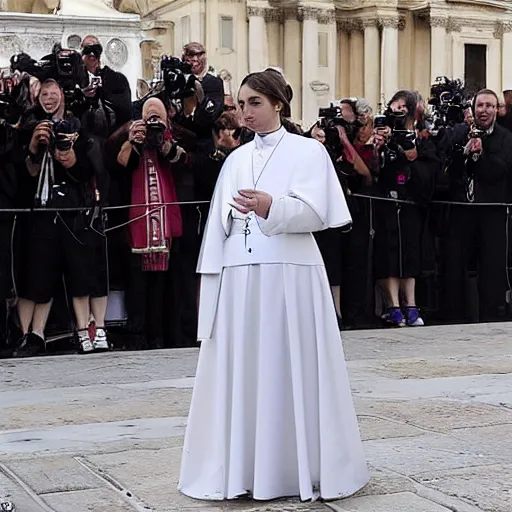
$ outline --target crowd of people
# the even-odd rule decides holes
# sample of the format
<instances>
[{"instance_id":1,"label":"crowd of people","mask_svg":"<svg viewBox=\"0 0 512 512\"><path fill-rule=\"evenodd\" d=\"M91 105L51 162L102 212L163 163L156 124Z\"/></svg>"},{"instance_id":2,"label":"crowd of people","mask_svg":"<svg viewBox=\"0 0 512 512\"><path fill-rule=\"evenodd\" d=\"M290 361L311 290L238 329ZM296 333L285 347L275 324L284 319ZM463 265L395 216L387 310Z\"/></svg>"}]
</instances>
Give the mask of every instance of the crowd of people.
<instances>
[{"instance_id":1,"label":"crowd of people","mask_svg":"<svg viewBox=\"0 0 512 512\"><path fill-rule=\"evenodd\" d=\"M102 48L96 36L85 37L80 55L57 47L46 63L58 72L42 74L40 65L24 54L12 57L10 78L2 77L0 141L0 300L5 303L1 325L0 355L24 357L44 353L48 316L60 296L71 311L79 352L108 351L111 347L105 324L109 290L123 290L128 319L127 330L138 348L189 347L197 342L198 314L198 280L196 268L211 201L221 168L232 151L255 138L242 104L224 93L223 82L209 69L205 48L197 42L186 45L181 59L163 59L161 79L153 81L135 103L126 77L101 63ZM417 297L417 278L434 268L436 301L444 322L503 319L509 299L509 206L512 201L512 92L502 99L490 89L475 93L459 122L432 129L427 103L417 91L399 90L379 114L362 98L344 98L330 109L323 109L314 127L299 127L290 111L283 112L282 125L289 132L319 140L328 151L346 196L353 223L347 226L319 231L315 236L326 266L340 328L366 327L373 316L388 326L422 326L426 322ZM285 105L290 103L294 91L288 85ZM267 72L282 75L282 71L271 67Z\"/></svg>"}]
</instances>

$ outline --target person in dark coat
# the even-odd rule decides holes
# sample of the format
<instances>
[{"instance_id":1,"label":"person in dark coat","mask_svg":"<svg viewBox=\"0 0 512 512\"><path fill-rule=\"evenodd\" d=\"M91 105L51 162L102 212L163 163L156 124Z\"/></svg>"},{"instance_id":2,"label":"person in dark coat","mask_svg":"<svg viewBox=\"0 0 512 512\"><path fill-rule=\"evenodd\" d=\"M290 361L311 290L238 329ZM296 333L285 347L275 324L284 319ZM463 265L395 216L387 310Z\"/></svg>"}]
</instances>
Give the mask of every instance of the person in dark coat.
<instances>
[{"instance_id":1,"label":"person in dark coat","mask_svg":"<svg viewBox=\"0 0 512 512\"><path fill-rule=\"evenodd\" d=\"M205 97L214 102L214 113L213 118L215 119L219 117L223 110L224 102L224 87L222 79L210 72L208 68L206 50L202 44L197 42L190 42L183 49L183 60L191 65L193 73L201 84Z\"/></svg>"},{"instance_id":2,"label":"person in dark coat","mask_svg":"<svg viewBox=\"0 0 512 512\"><path fill-rule=\"evenodd\" d=\"M394 132L389 126L382 130L377 129L374 138L374 145L380 157L381 164L378 176L378 187L380 195L384 198L397 201L375 201L375 235L374 258L375 278L379 281L387 296L388 311L383 315L383 320L391 326L422 326L424 323L416 303L415 289L416 279L420 276L422 267L422 235L425 219L425 205L432 197L434 185L434 178L440 164L434 143L428 138L418 138L414 126L417 103L417 96L413 91L401 90L396 93L388 105L388 115L393 118L405 117L406 136L401 132ZM398 201L413 201L419 205L409 204Z\"/></svg>"},{"instance_id":3,"label":"person in dark coat","mask_svg":"<svg viewBox=\"0 0 512 512\"><path fill-rule=\"evenodd\" d=\"M509 208L498 204L511 203L512 163L512 134L497 123L498 98L495 92L483 89L474 97L473 104L474 125L457 125L451 133L451 146L457 155L448 169L451 187L451 200L468 204L468 206L451 205L449 213L444 272L443 313L449 321L469 320L469 306L468 271L476 270L478 278L478 312L480 321L489 321L498 319L503 315L507 292L507 251ZM490 203L498 206L478 206L478 203Z\"/></svg>"}]
</instances>

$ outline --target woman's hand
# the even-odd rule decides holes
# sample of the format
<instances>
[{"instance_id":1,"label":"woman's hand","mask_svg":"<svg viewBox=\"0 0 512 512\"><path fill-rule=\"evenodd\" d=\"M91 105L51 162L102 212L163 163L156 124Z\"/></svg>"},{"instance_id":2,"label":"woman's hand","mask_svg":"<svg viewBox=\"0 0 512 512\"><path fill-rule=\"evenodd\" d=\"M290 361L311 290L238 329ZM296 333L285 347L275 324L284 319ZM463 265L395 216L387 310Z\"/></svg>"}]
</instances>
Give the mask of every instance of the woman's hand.
<instances>
[{"instance_id":1,"label":"woman's hand","mask_svg":"<svg viewBox=\"0 0 512 512\"><path fill-rule=\"evenodd\" d=\"M38 124L34 130L29 147L29 151L33 154L37 153L39 145L48 146L49 143L53 134L53 130L51 122L45 121Z\"/></svg>"},{"instance_id":2,"label":"woman's hand","mask_svg":"<svg viewBox=\"0 0 512 512\"><path fill-rule=\"evenodd\" d=\"M252 211L261 218L266 219L269 213L270 207L272 203L272 196L264 191L252 190L239 190L239 197L234 198L235 204L231 205L242 213L246 214Z\"/></svg>"},{"instance_id":3,"label":"woman's hand","mask_svg":"<svg viewBox=\"0 0 512 512\"><path fill-rule=\"evenodd\" d=\"M146 134L146 127L145 122L141 120L137 120L130 125L129 132L129 141L133 144L141 145L145 142Z\"/></svg>"}]
</instances>

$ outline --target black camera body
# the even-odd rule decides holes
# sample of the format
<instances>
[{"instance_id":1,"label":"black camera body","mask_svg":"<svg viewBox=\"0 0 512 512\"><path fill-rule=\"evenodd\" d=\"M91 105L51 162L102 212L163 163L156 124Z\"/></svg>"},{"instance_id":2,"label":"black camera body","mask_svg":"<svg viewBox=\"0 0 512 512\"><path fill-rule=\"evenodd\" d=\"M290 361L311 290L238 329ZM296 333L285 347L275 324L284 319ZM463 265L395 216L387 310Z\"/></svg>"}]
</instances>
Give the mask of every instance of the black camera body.
<instances>
[{"instance_id":1,"label":"black camera body","mask_svg":"<svg viewBox=\"0 0 512 512\"><path fill-rule=\"evenodd\" d=\"M404 151L414 149L416 136L415 131L407 129L407 114L400 112L395 112L388 108L384 114L375 116L374 121L374 129L377 130L387 128L391 129L391 136L389 140L383 148L381 152L381 168L385 167L389 163L393 164L401 159ZM400 174L397 178L397 184L403 185L409 177Z\"/></svg>"},{"instance_id":2,"label":"black camera body","mask_svg":"<svg viewBox=\"0 0 512 512\"><path fill-rule=\"evenodd\" d=\"M325 145L332 158L336 161L343 153L344 148L341 141L337 127L342 126L349 140L353 141L358 129L363 125L358 121L351 123L344 119L342 115L342 108L331 103L329 107L321 108L320 107L318 116L319 120L317 125L324 130L326 140Z\"/></svg>"},{"instance_id":3,"label":"black camera body","mask_svg":"<svg viewBox=\"0 0 512 512\"><path fill-rule=\"evenodd\" d=\"M41 146L41 151L48 149L52 156L56 150L63 152L68 151L73 148L75 142L78 136L79 124L76 119L67 120L67 119L59 121L46 119L29 125L34 129L38 124L51 122L51 139L48 147Z\"/></svg>"},{"instance_id":4,"label":"black camera body","mask_svg":"<svg viewBox=\"0 0 512 512\"><path fill-rule=\"evenodd\" d=\"M451 80L444 76L442 77L437 77L435 82L431 85L429 104L432 108L432 131L435 136L444 128L464 122L464 111L472 105L464 99L466 95L463 82L459 79L455 80Z\"/></svg>"},{"instance_id":5,"label":"black camera body","mask_svg":"<svg viewBox=\"0 0 512 512\"><path fill-rule=\"evenodd\" d=\"M163 55L161 59L160 67L165 88L166 93L170 99L181 99L195 95L195 85L196 77L192 73L192 69L191 65L176 57Z\"/></svg>"},{"instance_id":6,"label":"black camera body","mask_svg":"<svg viewBox=\"0 0 512 512\"><path fill-rule=\"evenodd\" d=\"M166 129L166 125L157 117L151 117L145 122L146 128L146 136L145 140L144 145L147 149L157 150L161 148L164 142L164 138Z\"/></svg>"},{"instance_id":7,"label":"black camera body","mask_svg":"<svg viewBox=\"0 0 512 512\"><path fill-rule=\"evenodd\" d=\"M25 54L14 56L11 60L11 68L27 73L39 79L40 82L50 79L55 80L63 90L67 108L72 109L77 102L83 101L83 95L80 90L84 88L89 84L89 80L87 72L81 56L78 52L68 49L63 49L60 45L56 44L53 49L51 54L46 55L41 60L36 61Z\"/></svg>"},{"instance_id":8,"label":"black camera body","mask_svg":"<svg viewBox=\"0 0 512 512\"><path fill-rule=\"evenodd\" d=\"M318 116L320 120L319 125L324 131L335 128L339 125L343 127L349 139L352 140L358 129L363 125L358 121L351 123L345 120L342 115L342 108L331 103L330 107L320 108ZM336 136L339 136L336 129Z\"/></svg>"}]
</instances>

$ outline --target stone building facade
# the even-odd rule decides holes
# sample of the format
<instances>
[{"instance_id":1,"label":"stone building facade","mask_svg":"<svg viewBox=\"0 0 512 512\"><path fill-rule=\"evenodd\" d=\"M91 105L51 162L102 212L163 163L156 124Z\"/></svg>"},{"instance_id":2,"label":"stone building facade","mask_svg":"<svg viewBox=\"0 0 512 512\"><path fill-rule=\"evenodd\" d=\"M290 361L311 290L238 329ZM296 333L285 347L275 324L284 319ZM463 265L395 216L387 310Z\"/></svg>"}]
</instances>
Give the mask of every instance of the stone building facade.
<instances>
[{"instance_id":1,"label":"stone building facade","mask_svg":"<svg viewBox=\"0 0 512 512\"><path fill-rule=\"evenodd\" d=\"M101 0L0 0L0 70L8 70L10 63L10 58L14 53L26 52L37 60L50 53L55 43L59 43L64 47L78 49L83 38L89 34L95 34L104 46L104 63L126 75L134 92L136 88L137 80L143 74L140 47L143 40L140 15L123 13L113 8L112 2Z\"/></svg>"},{"instance_id":2,"label":"stone building facade","mask_svg":"<svg viewBox=\"0 0 512 512\"><path fill-rule=\"evenodd\" d=\"M179 55L183 44L190 40L199 40L208 47L210 64L232 78L231 88L235 90L242 77L248 72L262 69L269 65L282 67L295 92L293 108L294 117L308 123L316 118L317 109L335 98L364 95L375 106L389 99L395 90L402 87L417 89L428 96L430 84L438 75L466 79L476 87L484 85L499 91L512 86L512 8L511 0L211 0L114 0L114 6L122 11L139 13L147 27L147 45L151 47L153 38L161 49L163 38L168 49ZM151 60L151 52L146 50L146 64ZM145 68L148 74L151 68L149 64Z\"/></svg>"},{"instance_id":3,"label":"stone building facade","mask_svg":"<svg viewBox=\"0 0 512 512\"><path fill-rule=\"evenodd\" d=\"M281 67L294 89L293 116L307 124L315 120L318 108L337 98L349 96L365 96L375 107L388 100L397 88L415 88L427 95L432 81L439 75L463 79L474 88L486 86L499 91L512 87L512 0L0 0L0 10L5 12L2 32L5 44L26 39L23 34L41 32L45 23L50 32L66 43L72 32L104 32L105 44L116 35L125 42L130 56L122 67L134 84L137 74L151 79L162 53L180 56L183 44L198 40L207 46L210 63L225 81L226 92L235 93L244 74L271 66Z\"/></svg>"}]
</instances>

